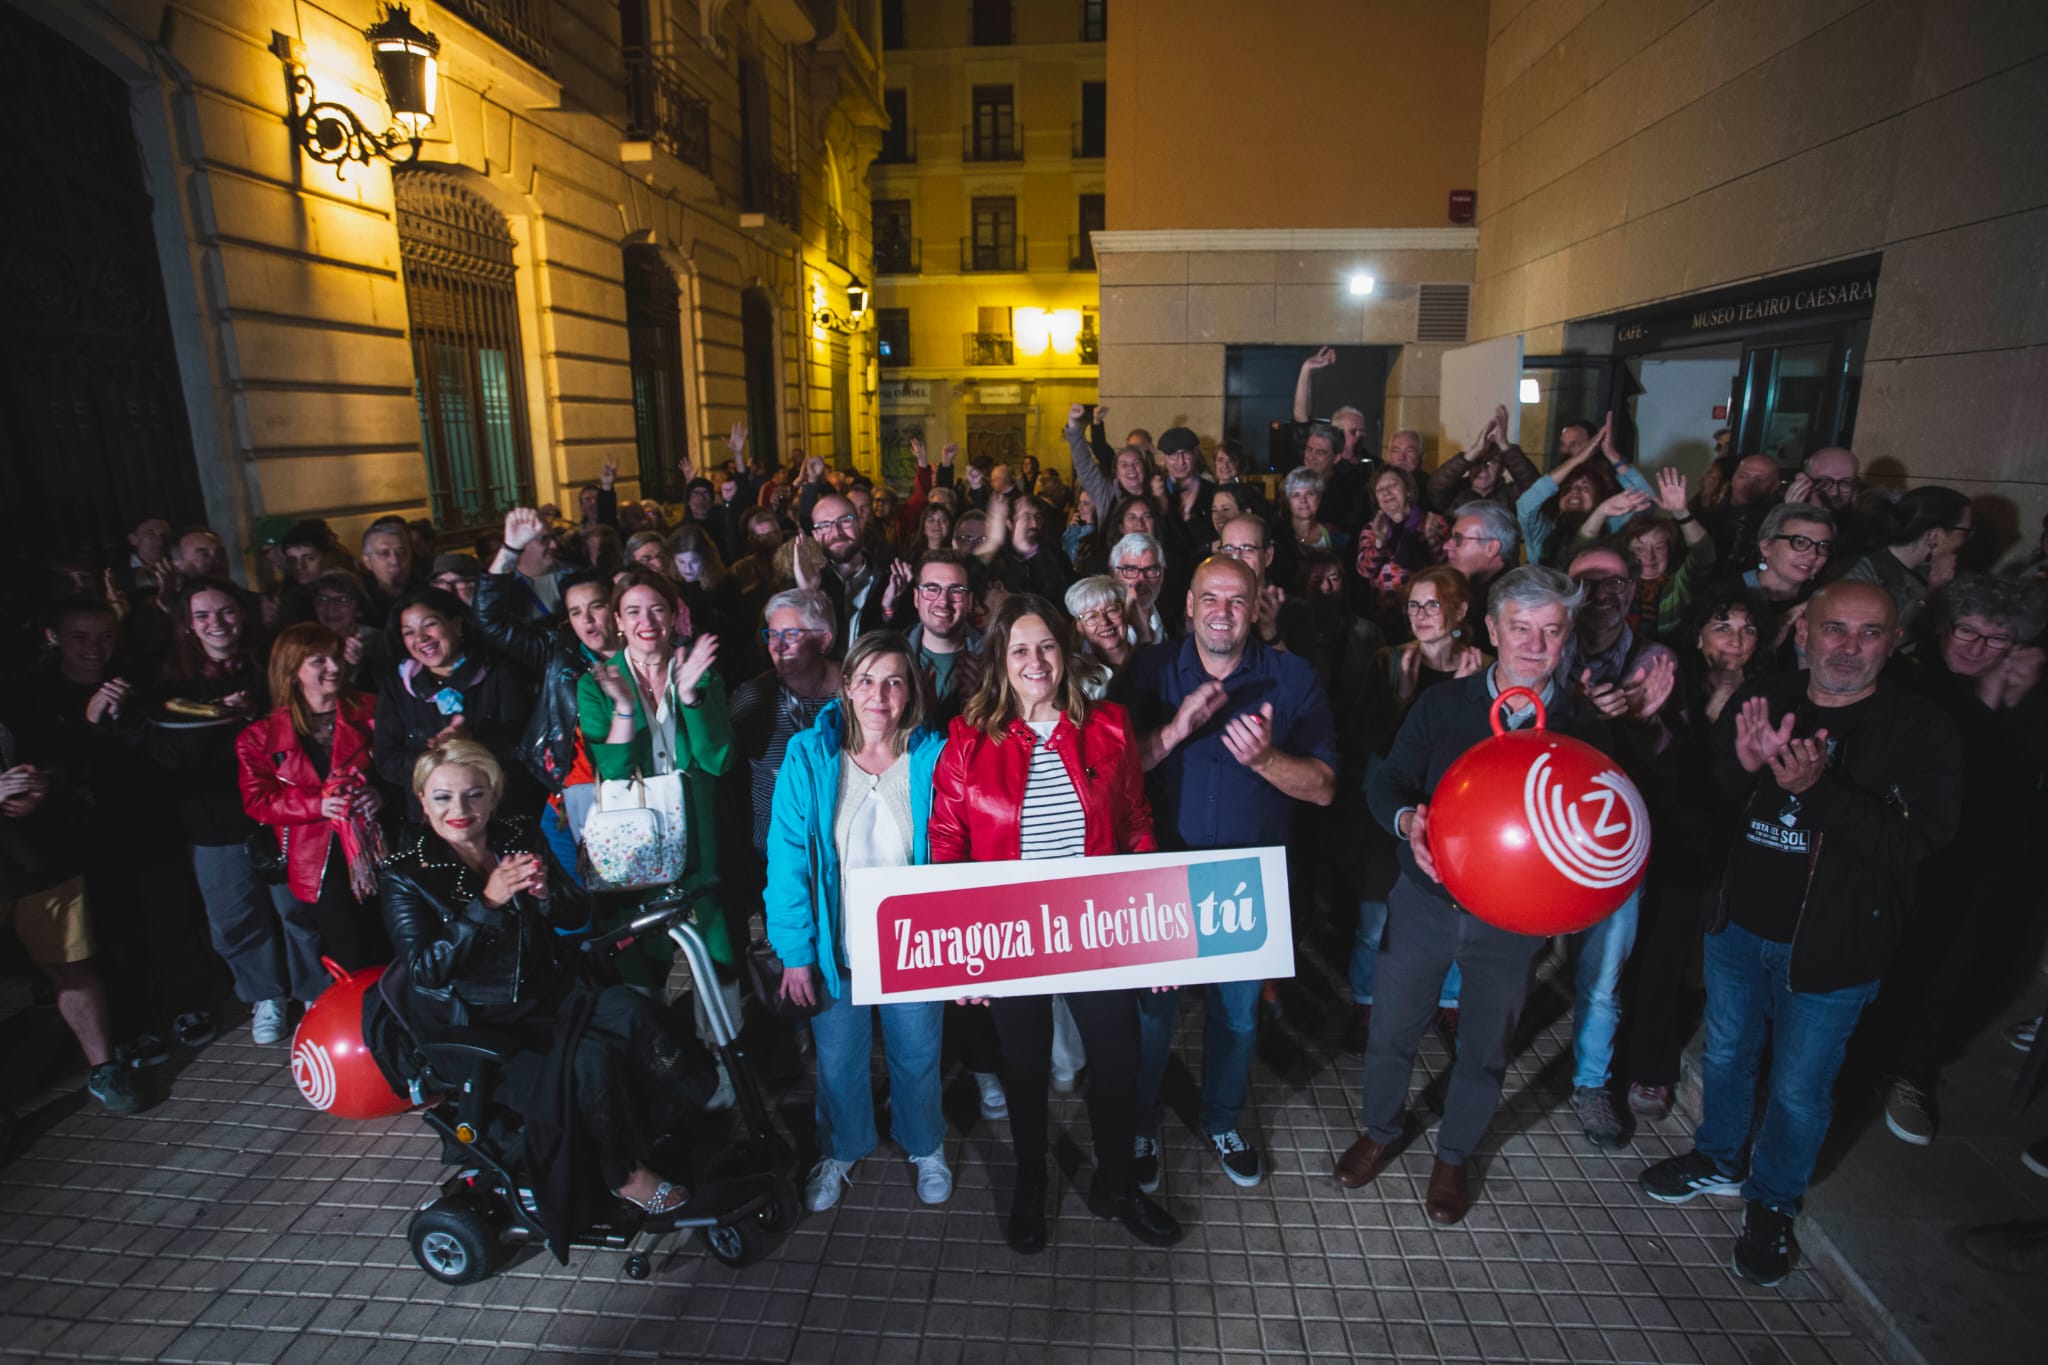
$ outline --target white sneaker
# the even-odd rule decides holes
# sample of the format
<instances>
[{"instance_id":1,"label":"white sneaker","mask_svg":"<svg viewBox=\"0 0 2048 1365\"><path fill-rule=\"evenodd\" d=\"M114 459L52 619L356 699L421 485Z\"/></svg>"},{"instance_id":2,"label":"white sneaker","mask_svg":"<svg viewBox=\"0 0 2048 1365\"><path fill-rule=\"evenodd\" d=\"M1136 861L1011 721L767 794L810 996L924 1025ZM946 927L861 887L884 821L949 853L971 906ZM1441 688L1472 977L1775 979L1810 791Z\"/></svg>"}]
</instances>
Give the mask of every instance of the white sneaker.
<instances>
[{"instance_id":1,"label":"white sneaker","mask_svg":"<svg viewBox=\"0 0 2048 1365\"><path fill-rule=\"evenodd\" d=\"M717 1062L718 1084L712 1095L705 1101L704 1108L710 1112L721 1112L732 1108L736 1101L736 1094L730 1072L722 1060Z\"/></svg>"},{"instance_id":2,"label":"white sneaker","mask_svg":"<svg viewBox=\"0 0 2048 1365\"><path fill-rule=\"evenodd\" d=\"M812 1212L820 1212L830 1209L838 1203L844 1189L850 1182L847 1173L853 1164L828 1157L820 1161L813 1169L806 1186L805 1201L807 1209Z\"/></svg>"},{"instance_id":3,"label":"white sneaker","mask_svg":"<svg viewBox=\"0 0 2048 1365\"><path fill-rule=\"evenodd\" d=\"M282 998L274 998L256 1002L252 1023L252 1041L259 1045L273 1045L281 1041L285 1035L288 1018L288 1001Z\"/></svg>"},{"instance_id":4,"label":"white sneaker","mask_svg":"<svg viewBox=\"0 0 2048 1365\"><path fill-rule=\"evenodd\" d=\"M1077 1073L1055 1069L1052 1073L1051 1080L1052 1089L1056 1093L1065 1095L1074 1093L1077 1087Z\"/></svg>"},{"instance_id":5,"label":"white sneaker","mask_svg":"<svg viewBox=\"0 0 2048 1365\"><path fill-rule=\"evenodd\" d=\"M941 1150L926 1156L909 1158L916 1171L916 1188L919 1199L928 1206L943 1203L949 1199L954 1187L953 1176Z\"/></svg>"},{"instance_id":6,"label":"white sneaker","mask_svg":"<svg viewBox=\"0 0 2048 1365\"><path fill-rule=\"evenodd\" d=\"M995 1073L973 1073L979 1092L980 1115L985 1119L996 1120L1007 1119L1009 1115L1006 1094L1000 1079Z\"/></svg>"}]
</instances>

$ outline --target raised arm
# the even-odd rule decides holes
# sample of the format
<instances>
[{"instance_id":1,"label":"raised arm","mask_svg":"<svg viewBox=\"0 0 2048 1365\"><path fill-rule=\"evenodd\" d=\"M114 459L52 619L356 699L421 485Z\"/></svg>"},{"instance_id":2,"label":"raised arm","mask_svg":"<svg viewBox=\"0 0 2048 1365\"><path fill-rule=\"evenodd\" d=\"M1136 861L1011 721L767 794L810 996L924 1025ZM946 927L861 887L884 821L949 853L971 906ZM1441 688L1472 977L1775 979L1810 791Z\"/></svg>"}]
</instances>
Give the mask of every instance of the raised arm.
<instances>
[{"instance_id":1,"label":"raised arm","mask_svg":"<svg viewBox=\"0 0 2048 1365\"><path fill-rule=\"evenodd\" d=\"M1313 377L1315 371L1333 365L1337 358L1334 348L1327 345L1314 353L1303 362L1299 370L1294 392L1292 412L1294 422L1305 423L1311 421Z\"/></svg>"}]
</instances>

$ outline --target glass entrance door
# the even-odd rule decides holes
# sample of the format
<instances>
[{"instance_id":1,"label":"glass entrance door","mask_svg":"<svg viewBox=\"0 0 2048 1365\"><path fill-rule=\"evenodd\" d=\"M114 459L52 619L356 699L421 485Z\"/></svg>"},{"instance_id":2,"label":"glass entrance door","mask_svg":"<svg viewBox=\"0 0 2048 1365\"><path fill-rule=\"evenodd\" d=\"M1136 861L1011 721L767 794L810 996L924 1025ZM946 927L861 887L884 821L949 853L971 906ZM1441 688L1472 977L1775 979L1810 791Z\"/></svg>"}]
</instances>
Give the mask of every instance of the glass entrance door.
<instances>
[{"instance_id":1,"label":"glass entrance door","mask_svg":"<svg viewBox=\"0 0 2048 1365\"><path fill-rule=\"evenodd\" d=\"M1772 455L1783 468L1795 468L1816 449L1848 442L1853 425L1868 322L1859 322L1825 334L1773 339L1746 344L1736 394L1740 410L1734 425L1736 454L1761 453Z\"/></svg>"}]
</instances>

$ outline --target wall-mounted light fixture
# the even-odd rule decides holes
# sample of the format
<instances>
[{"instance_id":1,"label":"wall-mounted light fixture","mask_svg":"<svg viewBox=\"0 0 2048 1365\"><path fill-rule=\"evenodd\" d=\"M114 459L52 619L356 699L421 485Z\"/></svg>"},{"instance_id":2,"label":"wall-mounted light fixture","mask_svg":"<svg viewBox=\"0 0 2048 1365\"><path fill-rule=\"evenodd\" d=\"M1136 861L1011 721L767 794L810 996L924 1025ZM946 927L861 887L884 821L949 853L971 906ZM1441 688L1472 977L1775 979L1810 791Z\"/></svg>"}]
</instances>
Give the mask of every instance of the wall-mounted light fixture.
<instances>
[{"instance_id":1,"label":"wall-mounted light fixture","mask_svg":"<svg viewBox=\"0 0 2048 1365\"><path fill-rule=\"evenodd\" d=\"M1046 309L1035 307L1019 307L1012 310L1012 333L1016 352L1023 355L1035 356L1044 354L1048 349L1061 354L1072 354L1076 350L1082 323L1081 311L1077 309Z\"/></svg>"},{"instance_id":2,"label":"wall-mounted light fixture","mask_svg":"<svg viewBox=\"0 0 2048 1365\"><path fill-rule=\"evenodd\" d=\"M1542 401L1541 391L1538 379L1534 377L1523 377L1519 384L1519 400L1521 404L1536 404Z\"/></svg>"},{"instance_id":3,"label":"wall-mounted light fixture","mask_svg":"<svg viewBox=\"0 0 2048 1365\"><path fill-rule=\"evenodd\" d=\"M1376 286L1376 280L1370 273L1359 272L1351 275L1348 280L1348 291L1353 296L1366 296L1372 294Z\"/></svg>"},{"instance_id":4,"label":"wall-mounted light fixture","mask_svg":"<svg viewBox=\"0 0 2048 1365\"><path fill-rule=\"evenodd\" d=\"M826 301L822 285L815 285L813 292L814 307L812 321L816 328L851 334L858 331L867 310L868 290L861 278L856 275L850 278L845 290L848 312L842 316L830 308Z\"/></svg>"},{"instance_id":5,"label":"wall-mounted light fixture","mask_svg":"<svg viewBox=\"0 0 2048 1365\"><path fill-rule=\"evenodd\" d=\"M407 6L394 4L364 34L395 122L383 135L372 132L347 105L319 99L312 78L293 56L290 40L280 34L274 39L273 50L285 62L290 110L288 121L294 142L317 161L340 168L352 160L368 165L375 157L401 164L417 159L426 128L434 122L437 92L439 39L413 24Z\"/></svg>"}]
</instances>

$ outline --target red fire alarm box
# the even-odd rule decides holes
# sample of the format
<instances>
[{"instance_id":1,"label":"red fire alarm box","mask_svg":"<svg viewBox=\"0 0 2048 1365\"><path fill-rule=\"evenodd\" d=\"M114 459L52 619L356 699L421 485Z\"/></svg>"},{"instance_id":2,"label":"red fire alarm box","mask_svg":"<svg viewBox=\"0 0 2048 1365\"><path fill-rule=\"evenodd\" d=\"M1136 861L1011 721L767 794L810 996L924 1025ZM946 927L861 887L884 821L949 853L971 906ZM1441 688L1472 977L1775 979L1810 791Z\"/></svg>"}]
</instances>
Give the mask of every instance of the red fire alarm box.
<instances>
[{"instance_id":1,"label":"red fire alarm box","mask_svg":"<svg viewBox=\"0 0 2048 1365\"><path fill-rule=\"evenodd\" d=\"M1455 224L1471 224L1476 218L1476 190L1450 190L1449 197L1449 220Z\"/></svg>"}]
</instances>

